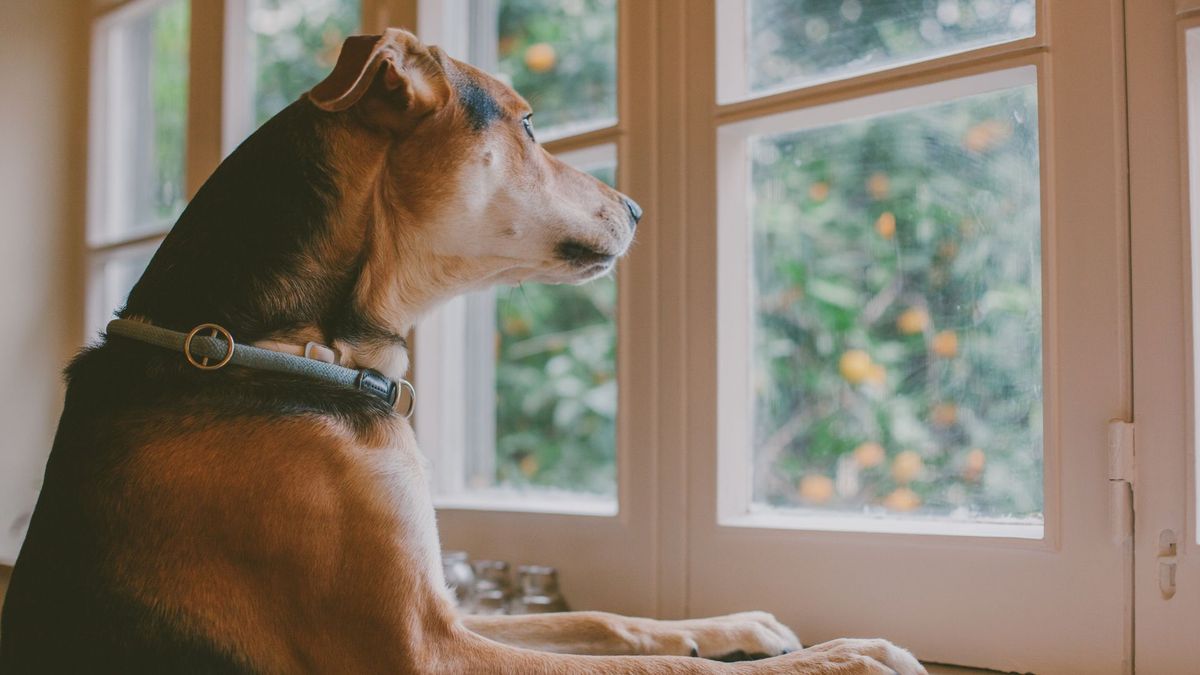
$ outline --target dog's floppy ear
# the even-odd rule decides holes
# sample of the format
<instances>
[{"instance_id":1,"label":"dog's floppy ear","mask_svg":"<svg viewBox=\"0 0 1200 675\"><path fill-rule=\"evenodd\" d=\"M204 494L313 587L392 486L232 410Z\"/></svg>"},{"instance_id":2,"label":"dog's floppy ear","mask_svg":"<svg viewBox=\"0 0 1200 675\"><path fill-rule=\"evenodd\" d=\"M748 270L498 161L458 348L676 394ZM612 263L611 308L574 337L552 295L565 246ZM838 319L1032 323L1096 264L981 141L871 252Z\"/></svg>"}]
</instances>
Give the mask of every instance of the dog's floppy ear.
<instances>
[{"instance_id":1,"label":"dog's floppy ear","mask_svg":"<svg viewBox=\"0 0 1200 675\"><path fill-rule=\"evenodd\" d=\"M413 111L427 111L439 107L448 98L448 86L442 66L426 47L411 32L392 28L380 36L352 36L345 40L333 72L308 92L309 99L322 110L336 112L348 109L360 101L378 78L400 107Z\"/></svg>"}]
</instances>

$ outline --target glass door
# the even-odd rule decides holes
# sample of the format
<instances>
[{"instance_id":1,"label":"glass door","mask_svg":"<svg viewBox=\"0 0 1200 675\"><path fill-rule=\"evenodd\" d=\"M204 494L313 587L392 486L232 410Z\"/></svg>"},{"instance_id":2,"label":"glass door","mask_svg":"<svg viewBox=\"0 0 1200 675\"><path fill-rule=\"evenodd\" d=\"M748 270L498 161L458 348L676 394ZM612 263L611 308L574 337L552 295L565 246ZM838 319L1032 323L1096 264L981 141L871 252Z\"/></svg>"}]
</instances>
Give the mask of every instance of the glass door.
<instances>
[{"instance_id":1,"label":"glass door","mask_svg":"<svg viewBox=\"0 0 1200 675\"><path fill-rule=\"evenodd\" d=\"M1200 233L1200 2L1152 3L1128 14L1129 147L1133 282L1134 415L1137 431L1137 468L1134 486L1136 547L1136 668L1143 673L1194 672L1200 660L1200 644L1194 639L1200 620L1200 538L1196 484L1198 403L1196 370L1198 345Z\"/></svg>"},{"instance_id":2,"label":"glass door","mask_svg":"<svg viewBox=\"0 0 1200 675\"><path fill-rule=\"evenodd\" d=\"M1107 474L1108 421L1128 417L1131 402L1121 3L991 0L874 4L849 0L821 3L721 0L685 15L690 58L716 73L716 85L691 88L688 136L699 160L716 168L694 175L689 223L690 373L688 612L700 616L760 607L775 613L809 643L847 635L887 637L934 662L1034 672L1117 673L1130 667L1128 490Z\"/></svg>"}]
</instances>

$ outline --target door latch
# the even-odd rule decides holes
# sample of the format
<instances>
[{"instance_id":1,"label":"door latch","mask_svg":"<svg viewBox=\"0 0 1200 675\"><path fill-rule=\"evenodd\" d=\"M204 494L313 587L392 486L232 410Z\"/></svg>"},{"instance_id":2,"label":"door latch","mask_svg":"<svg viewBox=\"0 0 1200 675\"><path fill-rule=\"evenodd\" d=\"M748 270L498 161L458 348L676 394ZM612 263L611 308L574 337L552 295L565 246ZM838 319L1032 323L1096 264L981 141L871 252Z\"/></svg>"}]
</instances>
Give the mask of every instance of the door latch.
<instances>
[{"instance_id":1,"label":"door latch","mask_svg":"<svg viewBox=\"0 0 1200 675\"><path fill-rule=\"evenodd\" d=\"M1169 600L1175 595L1176 587L1176 571L1177 537L1175 532L1170 529L1160 531L1157 555L1158 561L1158 578L1160 591L1164 600Z\"/></svg>"}]
</instances>

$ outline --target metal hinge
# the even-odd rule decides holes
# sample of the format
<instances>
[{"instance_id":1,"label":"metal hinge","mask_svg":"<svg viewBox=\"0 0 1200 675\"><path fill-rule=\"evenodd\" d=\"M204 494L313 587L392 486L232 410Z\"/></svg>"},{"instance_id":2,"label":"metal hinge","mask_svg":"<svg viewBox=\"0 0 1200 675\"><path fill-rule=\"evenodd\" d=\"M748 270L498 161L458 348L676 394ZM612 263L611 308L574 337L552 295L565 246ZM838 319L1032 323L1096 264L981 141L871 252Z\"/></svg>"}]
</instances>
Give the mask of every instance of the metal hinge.
<instances>
[{"instance_id":1,"label":"metal hinge","mask_svg":"<svg viewBox=\"0 0 1200 675\"><path fill-rule=\"evenodd\" d=\"M1133 493L1136 483L1136 459L1134 435L1134 423L1122 420L1110 420L1108 431L1108 480L1110 485L1112 534L1116 543L1125 543L1131 541L1133 534Z\"/></svg>"}]
</instances>

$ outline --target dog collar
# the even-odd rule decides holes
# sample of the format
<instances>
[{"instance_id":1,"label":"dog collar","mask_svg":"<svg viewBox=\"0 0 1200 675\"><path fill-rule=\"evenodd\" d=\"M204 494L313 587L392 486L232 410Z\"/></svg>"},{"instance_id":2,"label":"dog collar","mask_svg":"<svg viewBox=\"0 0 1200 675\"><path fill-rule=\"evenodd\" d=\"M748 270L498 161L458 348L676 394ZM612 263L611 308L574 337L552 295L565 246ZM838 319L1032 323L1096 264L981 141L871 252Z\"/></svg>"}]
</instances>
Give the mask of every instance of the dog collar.
<instances>
[{"instance_id":1,"label":"dog collar","mask_svg":"<svg viewBox=\"0 0 1200 675\"><path fill-rule=\"evenodd\" d=\"M372 368L357 370L330 363L320 358L311 358L300 356L254 346L236 343L229 331L218 325L209 323L201 324L187 333L170 330L139 321L116 318L107 325L107 333L127 338L182 353L189 364L201 370L216 370L230 364L256 369L295 375L332 383L365 392L387 402L389 406L395 407L404 388L408 391L408 404L402 414L406 419L411 417L415 409L416 390L408 380L392 380ZM210 335L201 335L201 331L210 331Z\"/></svg>"}]
</instances>

